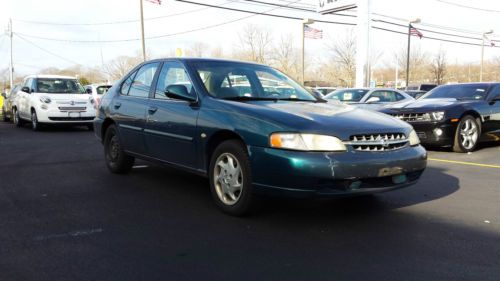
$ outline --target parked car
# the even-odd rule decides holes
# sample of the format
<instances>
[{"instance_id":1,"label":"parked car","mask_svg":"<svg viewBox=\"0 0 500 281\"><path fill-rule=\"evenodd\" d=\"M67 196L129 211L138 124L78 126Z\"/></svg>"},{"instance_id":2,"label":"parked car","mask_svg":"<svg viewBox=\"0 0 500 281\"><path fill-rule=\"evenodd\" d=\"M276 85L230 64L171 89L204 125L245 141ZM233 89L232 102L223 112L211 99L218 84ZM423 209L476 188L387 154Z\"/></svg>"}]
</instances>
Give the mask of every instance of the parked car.
<instances>
[{"instance_id":1,"label":"parked car","mask_svg":"<svg viewBox=\"0 0 500 281\"><path fill-rule=\"evenodd\" d=\"M331 105L314 97L304 88L282 73L267 66L251 63L211 59L178 58L147 61L139 65L123 78L103 97L94 123L96 136L103 142L105 162L112 173L128 173L136 158L156 161L208 177L213 198L218 207L229 214L240 215L249 211L255 194L272 194L304 197L361 195L391 190L416 183L426 166L426 151L419 143L418 137L409 124L378 112L370 112L343 104ZM293 94L265 90L262 79L275 81L276 86L294 87ZM241 82L250 84L250 90L243 95L234 86L236 78Z\"/></svg>"},{"instance_id":2,"label":"parked car","mask_svg":"<svg viewBox=\"0 0 500 281\"><path fill-rule=\"evenodd\" d=\"M421 83L423 84L411 85L406 88L406 90L415 90L427 92L438 86L437 84L425 83Z\"/></svg>"},{"instance_id":3,"label":"parked car","mask_svg":"<svg viewBox=\"0 0 500 281\"><path fill-rule=\"evenodd\" d=\"M382 111L409 123L414 127L423 144L439 146L451 146L455 152L472 152L479 141L488 140L498 140L500 136L500 83L468 83L464 84L445 85L435 88L416 101L394 105L386 107Z\"/></svg>"},{"instance_id":4,"label":"parked car","mask_svg":"<svg viewBox=\"0 0 500 281\"><path fill-rule=\"evenodd\" d=\"M345 89L337 90L331 93L324 97L324 99L329 100L333 100L362 107L366 109L377 110L386 105L393 103L399 103L411 101L415 99L403 92L398 90L387 88L354 88L350 89Z\"/></svg>"},{"instance_id":5,"label":"parked car","mask_svg":"<svg viewBox=\"0 0 500 281\"><path fill-rule=\"evenodd\" d=\"M86 125L90 130L93 128L92 122L95 117L94 101L91 95L86 93L84 89L74 77L51 75L33 75L25 78L17 97L14 101L12 114L14 123L18 126L22 126L26 122L30 122L34 131L39 130L43 125L58 124Z\"/></svg>"},{"instance_id":6,"label":"parked car","mask_svg":"<svg viewBox=\"0 0 500 281\"><path fill-rule=\"evenodd\" d=\"M312 88L319 92L324 96L336 90L336 88L334 87L314 87L316 88Z\"/></svg>"},{"instance_id":7,"label":"parked car","mask_svg":"<svg viewBox=\"0 0 500 281\"><path fill-rule=\"evenodd\" d=\"M405 93L406 93L415 99L417 99L424 95L427 91L417 90L406 90Z\"/></svg>"},{"instance_id":8,"label":"parked car","mask_svg":"<svg viewBox=\"0 0 500 281\"><path fill-rule=\"evenodd\" d=\"M92 84L84 86L85 89L88 94L91 94L95 102L95 106L98 107L99 104L102 96L103 95L113 86L111 85L103 83L99 84Z\"/></svg>"},{"instance_id":9,"label":"parked car","mask_svg":"<svg viewBox=\"0 0 500 281\"><path fill-rule=\"evenodd\" d=\"M12 118L12 107L13 103L17 96L17 92L20 90L20 85L14 85L14 86L9 93L2 93L2 95L4 99L2 107L2 111L3 121L6 122L10 121Z\"/></svg>"}]
</instances>

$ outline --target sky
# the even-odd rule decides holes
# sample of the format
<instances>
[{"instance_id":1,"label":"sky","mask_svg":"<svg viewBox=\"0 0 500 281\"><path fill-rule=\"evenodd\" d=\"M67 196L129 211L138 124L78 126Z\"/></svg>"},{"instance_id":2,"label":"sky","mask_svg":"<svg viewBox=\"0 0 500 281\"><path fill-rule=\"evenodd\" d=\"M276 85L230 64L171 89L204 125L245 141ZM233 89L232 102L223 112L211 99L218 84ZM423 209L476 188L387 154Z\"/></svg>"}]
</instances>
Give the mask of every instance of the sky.
<instances>
[{"instance_id":1,"label":"sky","mask_svg":"<svg viewBox=\"0 0 500 281\"><path fill-rule=\"evenodd\" d=\"M78 64L91 67L99 65L121 55L137 55L140 51L139 0L0 0L0 27L4 30L7 26L8 19L12 17L14 35L13 48L15 70L18 75L35 73L39 70L51 66L63 68ZM227 54L234 48L245 25L253 24L269 30L277 40L282 35L293 34L296 47L300 47L300 21L248 14L206 7L170 0L163 0L161 6L144 1L145 33L147 37L164 36L159 38L146 40L146 48L156 57L166 57L177 48L187 49L192 43L201 41L213 47L221 47ZM372 18L405 24L411 19L420 18L422 22L414 27L471 37L481 37L481 32L492 29L498 31L490 39L500 40L500 1L488 0L371 0ZM476 43L480 41L422 31L424 38L412 37L412 48L419 48L430 55L441 49L445 50L449 61L455 63L479 63L482 47L435 41L428 38L432 37ZM356 18L306 12L268 6L242 0L191 0L195 2L289 16L321 20L356 23ZM372 52L381 55L374 67L390 66L395 63L394 54L406 47L407 36L376 29L371 29ZM327 57L325 45L337 38L356 31L355 27L342 25L316 22L310 26L324 31L323 39L306 39L306 59L315 62L320 62ZM0 36L0 70L9 66L9 39L3 32ZM314 8L319 2L312 0L259 0L286 5L288 1L294 7ZM405 28L374 21L373 26L405 32ZM500 56L500 48L486 48L485 59ZM131 40L123 42L98 42L111 40ZM354 15L356 11L342 12ZM35 37L49 38L53 40L47 40ZM76 42L72 41L95 41L91 42ZM199 31L188 31L205 28Z\"/></svg>"}]
</instances>

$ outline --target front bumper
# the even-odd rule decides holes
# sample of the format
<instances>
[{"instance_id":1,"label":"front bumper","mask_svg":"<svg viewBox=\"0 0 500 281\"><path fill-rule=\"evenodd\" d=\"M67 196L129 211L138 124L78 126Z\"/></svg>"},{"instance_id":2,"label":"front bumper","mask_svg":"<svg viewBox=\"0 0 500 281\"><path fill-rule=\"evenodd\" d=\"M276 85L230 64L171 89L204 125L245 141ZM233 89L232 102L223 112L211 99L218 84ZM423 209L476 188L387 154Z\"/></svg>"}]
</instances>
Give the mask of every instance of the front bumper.
<instances>
[{"instance_id":1,"label":"front bumper","mask_svg":"<svg viewBox=\"0 0 500 281\"><path fill-rule=\"evenodd\" d=\"M42 123L74 124L92 124L95 117L95 109L87 107L85 110L72 110L62 111L58 109L54 109L50 108L45 110L41 108L37 109L37 117L39 122Z\"/></svg>"},{"instance_id":2,"label":"front bumper","mask_svg":"<svg viewBox=\"0 0 500 281\"><path fill-rule=\"evenodd\" d=\"M359 152L351 151L338 153L332 152L301 152L259 147L249 147L249 152L252 170L252 179L254 183L254 189L257 193L273 195L279 195L295 197L319 197L348 196L375 193L401 188L416 183L426 166L427 160L427 153L421 145L414 147L406 147L395 151L379 152Z\"/></svg>"},{"instance_id":3,"label":"front bumper","mask_svg":"<svg viewBox=\"0 0 500 281\"><path fill-rule=\"evenodd\" d=\"M410 122L419 137L421 142L423 145L440 146L447 146L452 145L455 135L456 128L457 124L442 122Z\"/></svg>"}]
</instances>

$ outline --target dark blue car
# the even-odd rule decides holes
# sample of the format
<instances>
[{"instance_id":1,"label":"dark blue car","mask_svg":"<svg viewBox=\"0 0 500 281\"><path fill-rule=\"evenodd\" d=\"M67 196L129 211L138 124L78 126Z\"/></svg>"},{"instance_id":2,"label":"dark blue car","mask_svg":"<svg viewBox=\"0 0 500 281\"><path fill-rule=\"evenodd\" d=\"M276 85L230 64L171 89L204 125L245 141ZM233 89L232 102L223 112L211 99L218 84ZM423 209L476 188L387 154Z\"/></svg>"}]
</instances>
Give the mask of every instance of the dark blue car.
<instances>
[{"instance_id":1,"label":"dark blue car","mask_svg":"<svg viewBox=\"0 0 500 281\"><path fill-rule=\"evenodd\" d=\"M217 205L226 213L240 215L249 211L255 194L284 195L299 197L316 197L358 195L391 190L416 183L426 166L426 152L412 127L406 123L381 113L372 112L341 104L328 104L313 95L282 73L272 68L258 64L212 59L162 59L142 63L115 84L103 98L94 124L97 137L103 141L107 167L114 173L125 173L130 171L136 157L174 166L209 178L212 195ZM289 91L279 91L284 88L294 89Z\"/></svg>"}]
</instances>

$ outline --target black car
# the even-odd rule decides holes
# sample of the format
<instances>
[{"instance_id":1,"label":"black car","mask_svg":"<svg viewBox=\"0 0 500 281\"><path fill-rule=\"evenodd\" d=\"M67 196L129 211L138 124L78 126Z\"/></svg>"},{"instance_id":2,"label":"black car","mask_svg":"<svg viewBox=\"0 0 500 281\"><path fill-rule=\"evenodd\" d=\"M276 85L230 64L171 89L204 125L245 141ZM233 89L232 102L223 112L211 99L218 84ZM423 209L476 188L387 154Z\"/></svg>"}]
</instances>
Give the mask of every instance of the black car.
<instances>
[{"instance_id":1,"label":"black car","mask_svg":"<svg viewBox=\"0 0 500 281\"><path fill-rule=\"evenodd\" d=\"M470 83L464 84L443 85L432 90L417 100L411 102L386 106L379 110L409 123L414 127L423 145L451 146L455 152L468 152L473 151L479 141L490 140L498 140L500 136L500 83Z\"/></svg>"}]
</instances>

